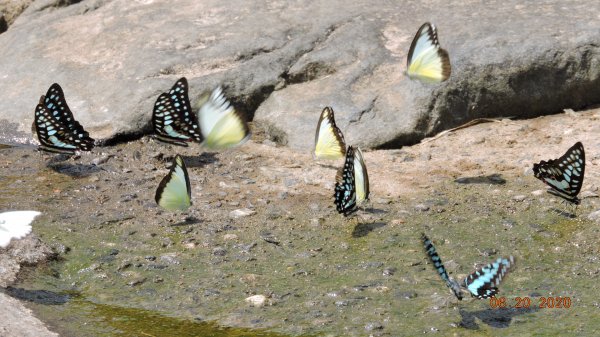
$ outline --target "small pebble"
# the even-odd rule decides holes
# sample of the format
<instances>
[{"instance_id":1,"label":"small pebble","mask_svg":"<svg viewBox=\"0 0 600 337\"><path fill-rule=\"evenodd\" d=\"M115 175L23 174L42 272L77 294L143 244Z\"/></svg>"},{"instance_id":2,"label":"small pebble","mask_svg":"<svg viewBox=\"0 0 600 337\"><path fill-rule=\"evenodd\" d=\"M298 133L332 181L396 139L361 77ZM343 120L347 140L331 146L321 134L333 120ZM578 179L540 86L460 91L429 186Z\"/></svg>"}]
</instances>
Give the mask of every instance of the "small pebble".
<instances>
[{"instance_id":1,"label":"small pebble","mask_svg":"<svg viewBox=\"0 0 600 337\"><path fill-rule=\"evenodd\" d=\"M430 208L430 207L424 204L418 204L414 206L414 208L415 210L421 212L425 212L429 210Z\"/></svg>"},{"instance_id":2,"label":"small pebble","mask_svg":"<svg viewBox=\"0 0 600 337\"><path fill-rule=\"evenodd\" d=\"M130 286L135 286L143 284L146 280L146 278L144 277L140 278L138 278L131 281L127 283Z\"/></svg>"},{"instance_id":3,"label":"small pebble","mask_svg":"<svg viewBox=\"0 0 600 337\"><path fill-rule=\"evenodd\" d=\"M525 200L526 199L526 195L517 195L513 197L512 200L519 202L521 202Z\"/></svg>"},{"instance_id":4,"label":"small pebble","mask_svg":"<svg viewBox=\"0 0 600 337\"><path fill-rule=\"evenodd\" d=\"M225 256L227 254L227 250L222 247L215 247L212 252L213 255L218 256Z\"/></svg>"},{"instance_id":5,"label":"small pebble","mask_svg":"<svg viewBox=\"0 0 600 337\"><path fill-rule=\"evenodd\" d=\"M365 326L365 330L367 331L380 330L384 328L382 324L378 322L370 322L372 323L367 323Z\"/></svg>"},{"instance_id":6,"label":"small pebble","mask_svg":"<svg viewBox=\"0 0 600 337\"><path fill-rule=\"evenodd\" d=\"M251 307L262 307L266 304L267 300L267 297L263 295L252 295L254 296L247 297L245 300L246 303L250 304Z\"/></svg>"},{"instance_id":7,"label":"small pebble","mask_svg":"<svg viewBox=\"0 0 600 337\"><path fill-rule=\"evenodd\" d=\"M243 209L237 209L233 211L230 212L229 215L232 218L237 218L244 217L252 215L256 213L257 212L246 208L241 208Z\"/></svg>"}]
</instances>

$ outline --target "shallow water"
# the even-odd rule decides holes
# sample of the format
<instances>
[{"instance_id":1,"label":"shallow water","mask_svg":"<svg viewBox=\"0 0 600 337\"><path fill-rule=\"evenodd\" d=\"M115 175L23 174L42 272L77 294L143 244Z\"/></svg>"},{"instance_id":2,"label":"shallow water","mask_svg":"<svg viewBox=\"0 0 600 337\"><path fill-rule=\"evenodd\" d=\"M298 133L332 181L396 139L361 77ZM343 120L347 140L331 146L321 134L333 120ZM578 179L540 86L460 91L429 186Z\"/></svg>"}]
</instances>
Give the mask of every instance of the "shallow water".
<instances>
[{"instance_id":1,"label":"shallow water","mask_svg":"<svg viewBox=\"0 0 600 337\"><path fill-rule=\"evenodd\" d=\"M592 335L600 329L599 310L598 226L585 218L596 207L597 199L586 199L576 211L549 195L520 202L510 199L516 193L527 193L538 185L534 179L503 177L503 183L490 182L480 176L460 184L449 179L432 183L427 194L415 199L375 200L359 218L347 219L334 213L330 197L317 194L290 194L282 198L253 184L245 185L246 192L240 202L268 196L273 201L255 208L257 214L243 219L228 218L228 204L240 200L239 194L219 195L219 178L242 184L236 173L247 164L219 157L218 162L190 168L193 185L202 185L202 200L195 200L196 213L186 215L199 220L181 221L185 216L169 216L150 206L156 182L151 169L129 172L130 162L118 158L123 148L107 149L118 156L96 170L82 159L49 168L34 155L18 150L3 157L17 159L0 181L0 202L8 208L37 208L45 214L35 222L34 232L50 245L70 247L61 260L27 274L17 288L48 291L59 294L78 294L62 304L29 304L40 319L67 336L169 335L238 336L279 336L260 329L291 335L362 336L413 336L419 334L506 336L543 335ZM517 297L530 297L531 307L520 309L491 309L489 301L468 298L460 303L453 297L425 258L419 237L423 230L429 235L454 278L472 272L476 263L488 263L500 256L515 255L517 266L500 286L500 295L513 307ZM570 297L571 308L540 308L541 297ZM243 300L253 294L266 294L272 305L251 309ZM218 326L251 327L258 330L223 329ZM223 206L213 206L217 199L226 199ZM576 212L577 218L566 217L564 212ZM151 166L163 165L150 161Z\"/></svg>"}]
</instances>

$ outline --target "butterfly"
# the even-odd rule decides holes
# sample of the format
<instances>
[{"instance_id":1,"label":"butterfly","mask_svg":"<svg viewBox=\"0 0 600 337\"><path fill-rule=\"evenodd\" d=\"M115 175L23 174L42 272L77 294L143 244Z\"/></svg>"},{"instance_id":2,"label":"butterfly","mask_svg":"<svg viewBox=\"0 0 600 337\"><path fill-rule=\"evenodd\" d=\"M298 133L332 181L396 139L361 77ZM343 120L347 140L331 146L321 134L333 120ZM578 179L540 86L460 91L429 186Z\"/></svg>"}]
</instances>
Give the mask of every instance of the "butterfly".
<instances>
[{"instance_id":1,"label":"butterfly","mask_svg":"<svg viewBox=\"0 0 600 337\"><path fill-rule=\"evenodd\" d=\"M434 265L441 278L452 291L458 300L462 300L462 288L465 288L474 298L483 299L494 297L498 292L498 286L506 275L515 264L515 260L513 256L506 258L502 257L491 263L477 270L469 275L463 280L462 285L455 280L450 278L431 240L424 234L421 235L426 253Z\"/></svg>"},{"instance_id":2,"label":"butterfly","mask_svg":"<svg viewBox=\"0 0 600 337\"><path fill-rule=\"evenodd\" d=\"M356 147L354 157L354 175L355 179L356 199L357 204L359 205L369 199L370 192L369 185L369 180L367 170L364 161L361 149Z\"/></svg>"},{"instance_id":3,"label":"butterfly","mask_svg":"<svg viewBox=\"0 0 600 337\"><path fill-rule=\"evenodd\" d=\"M174 145L187 146L189 141L193 141L202 142L202 137L196 115L193 113L188 96L188 83L186 78L182 76L173 86L169 91L161 94L157 99L154 106L152 120L153 126L157 139Z\"/></svg>"},{"instance_id":4,"label":"butterfly","mask_svg":"<svg viewBox=\"0 0 600 337\"><path fill-rule=\"evenodd\" d=\"M13 211L9 212L0 213L0 247L6 248L12 239L19 239L30 233L32 229L31 224L35 217L42 213L35 211Z\"/></svg>"},{"instance_id":5,"label":"butterfly","mask_svg":"<svg viewBox=\"0 0 600 337\"><path fill-rule=\"evenodd\" d=\"M411 44L408 55L407 68L407 74L412 79L417 79L426 83L433 83L442 82L448 79L451 73L451 69L448 52L440 47L435 26L429 23L425 23L420 27Z\"/></svg>"},{"instance_id":6,"label":"butterfly","mask_svg":"<svg viewBox=\"0 0 600 337\"><path fill-rule=\"evenodd\" d=\"M179 210L184 211L192 205L191 198L191 190L189 177L183 158L177 154L173 160L172 166L169 172L161 181L156 191L155 198L156 203L167 210Z\"/></svg>"},{"instance_id":7,"label":"butterfly","mask_svg":"<svg viewBox=\"0 0 600 337\"><path fill-rule=\"evenodd\" d=\"M41 96L39 102L35 110L34 121L32 126L40 143L39 149L51 152L71 154L78 150L89 151L94 147L94 139L89 137L89 133L84 130L80 123L75 120L73 115L66 102L62 88L56 83L51 85L46 94Z\"/></svg>"},{"instance_id":8,"label":"butterfly","mask_svg":"<svg viewBox=\"0 0 600 337\"><path fill-rule=\"evenodd\" d=\"M422 238L426 252L433 264L441 278L446 282L446 284L452 291L458 300L462 300L463 297L461 288L457 281L451 278L448 274L443 264L441 259L437 253L435 248L432 243L427 236L423 232Z\"/></svg>"},{"instance_id":9,"label":"butterfly","mask_svg":"<svg viewBox=\"0 0 600 337\"><path fill-rule=\"evenodd\" d=\"M533 165L534 176L539 179L552 188L548 192L577 205L581 202L577 196L581 189L585 170L585 155L584 148L581 142L577 142L560 158L547 161L542 161Z\"/></svg>"},{"instance_id":10,"label":"butterfly","mask_svg":"<svg viewBox=\"0 0 600 337\"><path fill-rule=\"evenodd\" d=\"M369 195L369 185L367 172L360 149L349 146L346 152L346 157L344 167L337 173L334 195L337 213L342 213L346 216L350 215L358 210L358 205L368 199Z\"/></svg>"},{"instance_id":11,"label":"butterfly","mask_svg":"<svg viewBox=\"0 0 600 337\"><path fill-rule=\"evenodd\" d=\"M243 143L250 138L250 131L246 121L239 112L238 113L224 96L221 87L216 87L210 94L206 93L202 95L198 102L199 109L197 113L201 133L204 139L203 145L210 149L220 149L229 148Z\"/></svg>"},{"instance_id":12,"label":"butterfly","mask_svg":"<svg viewBox=\"0 0 600 337\"><path fill-rule=\"evenodd\" d=\"M465 286L472 296L481 299L493 297L498 293L498 286L508 271L514 266L515 260L513 256L509 256L508 258L501 257L474 272L466 277L464 281Z\"/></svg>"},{"instance_id":13,"label":"butterfly","mask_svg":"<svg viewBox=\"0 0 600 337\"><path fill-rule=\"evenodd\" d=\"M346 152L346 146L343 135L339 128L335 125L334 112L331 107L325 107L320 116L317 127L315 137L315 148L314 153L317 158L330 159L337 159L343 157Z\"/></svg>"}]
</instances>

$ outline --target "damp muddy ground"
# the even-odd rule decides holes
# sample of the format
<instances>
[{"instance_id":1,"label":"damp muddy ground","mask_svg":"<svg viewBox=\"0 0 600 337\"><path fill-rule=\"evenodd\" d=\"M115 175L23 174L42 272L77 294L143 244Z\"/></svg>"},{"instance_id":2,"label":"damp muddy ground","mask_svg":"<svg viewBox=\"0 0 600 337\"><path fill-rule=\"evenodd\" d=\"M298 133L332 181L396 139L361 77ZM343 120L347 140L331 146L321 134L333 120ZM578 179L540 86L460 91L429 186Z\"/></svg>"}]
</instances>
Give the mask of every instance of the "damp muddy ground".
<instances>
[{"instance_id":1,"label":"damp muddy ground","mask_svg":"<svg viewBox=\"0 0 600 337\"><path fill-rule=\"evenodd\" d=\"M4 292L23 300L50 329L66 336L411 336L426 334L469 336L567 335L592 335L600 329L599 228L594 212L599 209L600 163L600 109L518 121L506 120L484 123L451 132L399 150L366 151L364 155L371 183L371 201L356 217L346 218L336 213L332 197L336 170L344 161L314 161L309 153L276 146L257 135L241 147L212 154L195 145L183 148L160 144L150 137L110 147L99 147L74 158L40 153L27 146L0 149L1 209L35 209L44 213L34 221L34 233L59 253L59 260L21 272L20 281ZM501 256L515 255L516 267L499 289L509 306L516 306L516 297L531 299L529 308L492 309L489 301L467 298L459 303L426 260L419 237L425 231L434 242L450 273L456 278L467 276L477 266ZM544 184L532 176L532 163L558 157L577 141L582 141L586 150L586 169L581 204L576 208L545 192ZM185 213L163 211L154 202L155 191L176 152L185 158L191 182L193 206ZM570 308L539 307L545 297L569 297ZM253 295L265 295L264 306L252 307L244 299Z\"/></svg>"}]
</instances>

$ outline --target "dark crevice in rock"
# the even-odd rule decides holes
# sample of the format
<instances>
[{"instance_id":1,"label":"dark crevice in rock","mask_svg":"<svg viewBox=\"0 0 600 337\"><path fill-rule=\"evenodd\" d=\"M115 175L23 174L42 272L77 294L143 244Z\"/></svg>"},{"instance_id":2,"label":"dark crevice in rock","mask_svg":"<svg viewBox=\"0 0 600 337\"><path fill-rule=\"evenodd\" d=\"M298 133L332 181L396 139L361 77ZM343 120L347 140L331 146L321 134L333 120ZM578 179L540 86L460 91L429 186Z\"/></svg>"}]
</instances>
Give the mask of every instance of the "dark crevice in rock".
<instances>
[{"instance_id":1,"label":"dark crevice in rock","mask_svg":"<svg viewBox=\"0 0 600 337\"><path fill-rule=\"evenodd\" d=\"M254 114L257 109L271 94L275 90L275 85L264 85L245 95L238 97L233 97L230 99L235 108L242 113L246 117L248 121L252 121L254 118Z\"/></svg>"},{"instance_id":2,"label":"dark crevice in rock","mask_svg":"<svg viewBox=\"0 0 600 337\"><path fill-rule=\"evenodd\" d=\"M385 142L379 146L375 147L375 149L399 149L405 146L409 146L417 144L424 138L427 136L419 131L415 131L414 133L401 135L387 142Z\"/></svg>"},{"instance_id":3,"label":"dark crevice in rock","mask_svg":"<svg viewBox=\"0 0 600 337\"><path fill-rule=\"evenodd\" d=\"M447 87L440 90L428 104L428 121L424 120L420 121L417 130L424 130L418 134L400 137L406 144L397 139L384 144L379 148L387 148L395 144L400 146L414 144L424 138L461 125L477 118L487 118L508 117L524 119L563 112L566 108L581 110L597 105L600 101L600 65L597 60L600 51L600 47L594 44L587 44L568 51L553 51L525 64L507 64L491 65L463 70L462 80L449 83Z\"/></svg>"},{"instance_id":4,"label":"dark crevice in rock","mask_svg":"<svg viewBox=\"0 0 600 337\"><path fill-rule=\"evenodd\" d=\"M144 135L149 134L148 128L144 127L142 130L129 133L119 133L107 139L96 140L96 146L111 146L116 145L122 143L126 143L131 141L135 141L141 139Z\"/></svg>"},{"instance_id":5,"label":"dark crevice in rock","mask_svg":"<svg viewBox=\"0 0 600 337\"><path fill-rule=\"evenodd\" d=\"M284 80L284 87L290 84L295 84L310 81L326 75L335 73L335 68L321 62L312 62L308 64L299 72L290 75L290 70L303 56L308 54L315 50L320 45L329 39L330 36L340 27L347 22L343 22L337 24L331 25L326 29L324 34L311 42L309 48L301 50L292 57L287 68L280 77Z\"/></svg>"},{"instance_id":6,"label":"dark crevice in rock","mask_svg":"<svg viewBox=\"0 0 600 337\"><path fill-rule=\"evenodd\" d=\"M268 136L268 139L281 146L285 146L288 144L288 140L287 133L273 124L266 122L261 122L259 126L258 126L264 134Z\"/></svg>"},{"instance_id":7,"label":"dark crevice in rock","mask_svg":"<svg viewBox=\"0 0 600 337\"><path fill-rule=\"evenodd\" d=\"M0 34L6 32L8 28L8 24L2 12L0 12Z\"/></svg>"},{"instance_id":8,"label":"dark crevice in rock","mask_svg":"<svg viewBox=\"0 0 600 337\"><path fill-rule=\"evenodd\" d=\"M300 83L307 82L329 75L336 73L336 68L322 62L310 62L304 66L302 70L294 73L295 74L286 74L287 78L285 78L287 84L295 84Z\"/></svg>"},{"instance_id":9,"label":"dark crevice in rock","mask_svg":"<svg viewBox=\"0 0 600 337\"><path fill-rule=\"evenodd\" d=\"M254 58L259 55L266 54L270 53L278 49L280 49L280 47L276 48L258 48L251 51L247 53L243 53L238 55L235 57L235 61L245 62L250 60ZM285 45L281 47L281 48L285 46Z\"/></svg>"},{"instance_id":10,"label":"dark crevice in rock","mask_svg":"<svg viewBox=\"0 0 600 337\"><path fill-rule=\"evenodd\" d=\"M378 98L378 96L374 97L376 98L373 98L367 107L367 108L360 111L355 115L357 115L356 118L352 118L349 120L349 124L358 123L359 123L364 115L370 113L373 109Z\"/></svg>"},{"instance_id":11,"label":"dark crevice in rock","mask_svg":"<svg viewBox=\"0 0 600 337\"><path fill-rule=\"evenodd\" d=\"M71 5L76 4L82 1L83 0L55 0L57 1L47 3L45 6L42 6L38 8L39 11L44 10L48 8L58 8L67 7Z\"/></svg>"}]
</instances>

